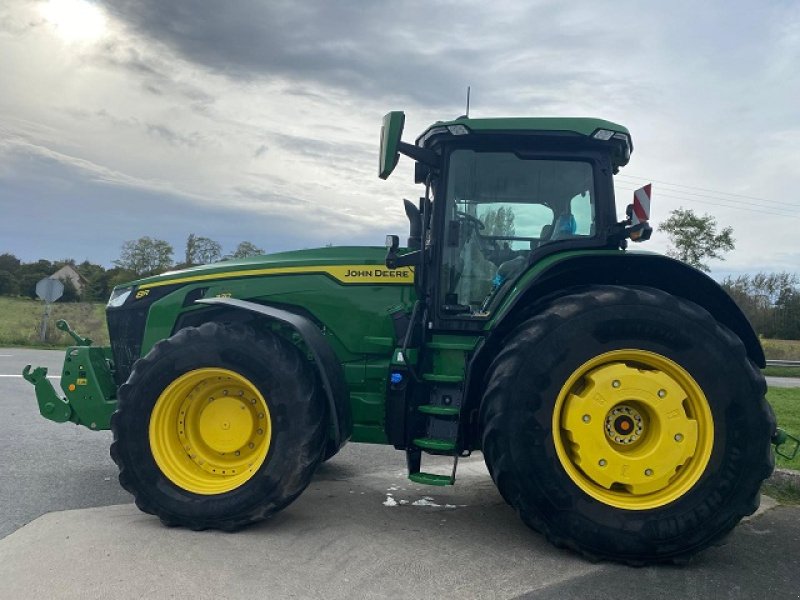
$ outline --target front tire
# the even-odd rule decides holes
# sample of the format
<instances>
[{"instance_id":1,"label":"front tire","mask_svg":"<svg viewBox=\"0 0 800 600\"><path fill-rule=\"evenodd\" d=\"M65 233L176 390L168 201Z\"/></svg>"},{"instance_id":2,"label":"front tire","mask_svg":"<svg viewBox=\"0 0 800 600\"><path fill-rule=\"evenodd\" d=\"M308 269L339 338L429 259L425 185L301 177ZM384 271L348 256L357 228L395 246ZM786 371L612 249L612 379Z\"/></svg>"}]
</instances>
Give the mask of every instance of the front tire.
<instances>
[{"instance_id":1,"label":"front tire","mask_svg":"<svg viewBox=\"0 0 800 600\"><path fill-rule=\"evenodd\" d=\"M118 408L111 421L114 438L110 453L119 467L120 484L133 495L139 509L158 516L165 524L186 526L195 529L216 528L230 531L263 519L288 505L305 489L322 456L325 434L325 412L309 363L291 343L272 333L256 333L248 327L208 322L197 328L187 328L159 343L135 365L127 382L120 388Z\"/></svg>"},{"instance_id":2,"label":"front tire","mask_svg":"<svg viewBox=\"0 0 800 600\"><path fill-rule=\"evenodd\" d=\"M634 564L681 561L718 540L758 507L760 484L774 468L770 440L775 428L774 417L764 398L766 387L763 377L746 356L742 342L698 306L655 289L599 286L555 300L537 315L518 325L490 367L481 409L483 448L488 468L502 495L531 527L544 533L554 544L576 550L593 559L603 558Z\"/></svg>"}]
</instances>

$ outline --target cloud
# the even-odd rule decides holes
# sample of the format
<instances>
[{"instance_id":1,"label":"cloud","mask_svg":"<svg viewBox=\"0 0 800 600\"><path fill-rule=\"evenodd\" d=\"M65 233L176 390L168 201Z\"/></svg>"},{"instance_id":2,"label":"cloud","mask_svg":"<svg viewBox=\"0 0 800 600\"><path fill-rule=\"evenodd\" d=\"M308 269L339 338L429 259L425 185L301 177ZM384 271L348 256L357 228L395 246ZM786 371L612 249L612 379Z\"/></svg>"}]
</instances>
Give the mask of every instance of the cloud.
<instances>
[{"instance_id":1,"label":"cloud","mask_svg":"<svg viewBox=\"0 0 800 600\"><path fill-rule=\"evenodd\" d=\"M632 129L636 150L626 175L792 203L800 181L796 140L800 122L794 99L799 95L800 9L791 3L687 2L643 6L630 0L615 3L499 0L491 4L472 0L438 2L309 2L244 0L232 3L143 0L104 1L107 29L97 42L69 45L44 26L33 1L11 0L0 5L0 90L0 204L5 210L0 242L13 239L30 250L33 222L21 213L43 206L34 230L44 233L51 258L74 252L76 241L66 238L53 215L61 211L72 226L89 225L94 235L81 238L87 250L114 258L118 240L158 234L178 245L189 230L220 238L248 238L271 251L334 242L381 242L384 233L406 231L401 198L416 198L422 190L412 183L412 162L404 158L389 182L375 177L380 117L390 109L406 109L406 141L435 121L463 113L466 85L472 85L472 115L591 115L624 123ZM653 188L656 222L680 205L715 214L720 225L733 225L738 243L724 268L743 269L771 264L789 269L798 259L794 220L743 204L683 193L657 183ZM620 213L634 185L618 179ZM658 235L645 248L664 250L667 242Z\"/></svg>"}]
</instances>

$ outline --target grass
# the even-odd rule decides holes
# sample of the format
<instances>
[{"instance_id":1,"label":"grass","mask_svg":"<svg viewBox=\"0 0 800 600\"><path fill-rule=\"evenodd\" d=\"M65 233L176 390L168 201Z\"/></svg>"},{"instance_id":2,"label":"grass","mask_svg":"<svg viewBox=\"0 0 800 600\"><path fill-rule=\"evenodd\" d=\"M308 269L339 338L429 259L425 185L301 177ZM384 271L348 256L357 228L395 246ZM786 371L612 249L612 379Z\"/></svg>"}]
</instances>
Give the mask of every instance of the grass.
<instances>
[{"instance_id":1,"label":"grass","mask_svg":"<svg viewBox=\"0 0 800 600\"><path fill-rule=\"evenodd\" d=\"M767 360L791 360L800 361L800 340L789 340L761 339Z\"/></svg>"},{"instance_id":2,"label":"grass","mask_svg":"<svg viewBox=\"0 0 800 600\"><path fill-rule=\"evenodd\" d=\"M789 377L800 378L800 367L767 366L763 371L764 376Z\"/></svg>"},{"instance_id":3,"label":"grass","mask_svg":"<svg viewBox=\"0 0 800 600\"><path fill-rule=\"evenodd\" d=\"M67 334L56 329L55 324L58 319L66 319L72 328L84 337L89 337L98 345L108 345L109 339L105 318L105 306L101 303L53 303L45 340L41 341L40 334L43 306L41 301L20 298L0 297L0 346L31 346L51 348L63 348L74 343Z\"/></svg>"},{"instance_id":4,"label":"grass","mask_svg":"<svg viewBox=\"0 0 800 600\"><path fill-rule=\"evenodd\" d=\"M767 481L762 487L762 492L783 504L800 504L800 490L798 490L797 486L789 483L774 483Z\"/></svg>"},{"instance_id":5,"label":"grass","mask_svg":"<svg viewBox=\"0 0 800 600\"><path fill-rule=\"evenodd\" d=\"M770 388L767 395L767 399L775 412L779 426L790 434L800 437L800 388ZM790 468L796 470L800 470L800 454L795 460L791 462L780 456L776 456L776 466L786 468Z\"/></svg>"}]
</instances>

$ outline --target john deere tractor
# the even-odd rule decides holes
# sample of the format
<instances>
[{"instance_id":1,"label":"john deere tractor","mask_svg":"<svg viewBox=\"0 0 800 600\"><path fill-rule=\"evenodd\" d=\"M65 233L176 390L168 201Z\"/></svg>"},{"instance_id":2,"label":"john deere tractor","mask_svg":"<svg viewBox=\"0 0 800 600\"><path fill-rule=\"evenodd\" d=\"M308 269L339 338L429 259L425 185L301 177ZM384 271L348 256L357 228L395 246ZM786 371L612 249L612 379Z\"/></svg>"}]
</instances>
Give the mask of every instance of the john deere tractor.
<instances>
[{"instance_id":1,"label":"john deere tractor","mask_svg":"<svg viewBox=\"0 0 800 600\"><path fill-rule=\"evenodd\" d=\"M420 484L453 485L458 459L480 449L499 492L527 524L555 543L590 556L637 564L683 560L722 537L758 506L760 485L773 469L771 442L777 426L765 398L764 353L749 323L728 295L705 274L665 256L626 250L629 241L648 239L651 229L638 211L618 220L612 176L629 161L633 143L625 126L593 118L461 118L432 125L412 144L401 141L404 114L394 111L385 117L381 134L379 176L387 179L402 153L415 161L415 181L425 187L419 202L404 201L411 231L405 248L391 235L383 247L337 247L279 253L163 274L114 288L106 309L111 347L96 347L61 324L77 341L67 352L61 380L64 395L55 392L42 369L25 368L45 418L113 431L112 455L123 487L134 495L138 507L170 525L234 530L265 518L287 506L306 488L317 466L349 442L391 445L406 455L409 479ZM424 456L452 456L452 472L425 472Z\"/></svg>"}]
</instances>

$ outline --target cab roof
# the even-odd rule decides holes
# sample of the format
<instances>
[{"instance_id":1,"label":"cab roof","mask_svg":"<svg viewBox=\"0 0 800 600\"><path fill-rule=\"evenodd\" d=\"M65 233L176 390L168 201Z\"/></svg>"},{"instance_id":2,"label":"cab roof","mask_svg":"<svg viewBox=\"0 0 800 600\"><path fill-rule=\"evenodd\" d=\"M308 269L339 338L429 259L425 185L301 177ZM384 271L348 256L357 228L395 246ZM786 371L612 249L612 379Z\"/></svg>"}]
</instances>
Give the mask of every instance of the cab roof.
<instances>
[{"instance_id":1,"label":"cab roof","mask_svg":"<svg viewBox=\"0 0 800 600\"><path fill-rule=\"evenodd\" d=\"M475 118L460 117L454 120L437 122L427 128L416 140L416 146L429 147L434 137L444 136L451 137L474 134L523 134L564 135L581 136L603 141L624 141L628 147L628 156L620 156L615 163L619 166L626 164L633 146L629 130L624 126L604 119L584 117L519 117Z\"/></svg>"}]
</instances>

